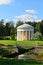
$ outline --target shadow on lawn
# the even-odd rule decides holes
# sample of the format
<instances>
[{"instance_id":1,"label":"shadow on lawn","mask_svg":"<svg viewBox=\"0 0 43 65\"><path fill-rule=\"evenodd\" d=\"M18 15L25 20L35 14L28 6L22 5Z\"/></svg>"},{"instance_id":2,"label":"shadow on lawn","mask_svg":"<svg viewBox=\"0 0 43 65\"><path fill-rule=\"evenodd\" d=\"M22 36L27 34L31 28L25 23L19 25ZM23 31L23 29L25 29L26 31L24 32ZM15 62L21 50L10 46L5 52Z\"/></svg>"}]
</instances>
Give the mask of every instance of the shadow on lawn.
<instances>
[{"instance_id":1,"label":"shadow on lawn","mask_svg":"<svg viewBox=\"0 0 43 65\"><path fill-rule=\"evenodd\" d=\"M19 46L16 46L18 50L18 52L8 54L2 55L4 56L2 57L13 58L17 56L25 53L30 51L31 50L36 49L34 47L27 49L25 49Z\"/></svg>"}]
</instances>

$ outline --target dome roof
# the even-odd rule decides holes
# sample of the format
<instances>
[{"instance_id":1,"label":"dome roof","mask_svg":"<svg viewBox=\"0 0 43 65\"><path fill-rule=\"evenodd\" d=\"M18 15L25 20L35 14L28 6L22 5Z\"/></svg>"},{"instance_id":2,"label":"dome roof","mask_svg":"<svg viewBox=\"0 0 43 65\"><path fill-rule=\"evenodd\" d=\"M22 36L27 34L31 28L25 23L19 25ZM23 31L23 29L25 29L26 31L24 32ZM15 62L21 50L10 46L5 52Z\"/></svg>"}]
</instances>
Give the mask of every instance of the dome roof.
<instances>
[{"instance_id":1,"label":"dome roof","mask_svg":"<svg viewBox=\"0 0 43 65\"><path fill-rule=\"evenodd\" d=\"M24 24L19 26L18 25L17 29L23 29L34 28L34 27L28 24Z\"/></svg>"}]
</instances>

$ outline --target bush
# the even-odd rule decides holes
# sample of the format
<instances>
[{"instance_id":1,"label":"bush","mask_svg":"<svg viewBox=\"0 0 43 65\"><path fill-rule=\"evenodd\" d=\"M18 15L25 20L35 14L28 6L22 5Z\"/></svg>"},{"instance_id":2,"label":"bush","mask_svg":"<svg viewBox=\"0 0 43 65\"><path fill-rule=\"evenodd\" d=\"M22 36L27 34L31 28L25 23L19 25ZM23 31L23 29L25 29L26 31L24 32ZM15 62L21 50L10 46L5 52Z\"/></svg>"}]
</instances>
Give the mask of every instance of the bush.
<instances>
[{"instance_id":1,"label":"bush","mask_svg":"<svg viewBox=\"0 0 43 65\"><path fill-rule=\"evenodd\" d=\"M11 37L9 36L5 36L4 39L7 40L11 40Z\"/></svg>"},{"instance_id":2,"label":"bush","mask_svg":"<svg viewBox=\"0 0 43 65\"><path fill-rule=\"evenodd\" d=\"M42 40L42 34L40 32L36 32L34 35L34 40Z\"/></svg>"},{"instance_id":3,"label":"bush","mask_svg":"<svg viewBox=\"0 0 43 65\"><path fill-rule=\"evenodd\" d=\"M13 34L11 37L12 40L15 40L15 36Z\"/></svg>"},{"instance_id":4,"label":"bush","mask_svg":"<svg viewBox=\"0 0 43 65\"><path fill-rule=\"evenodd\" d=\"M0 36L0 40L10 40L12 38L9 36Z\"/></svg>"}]
</instances>

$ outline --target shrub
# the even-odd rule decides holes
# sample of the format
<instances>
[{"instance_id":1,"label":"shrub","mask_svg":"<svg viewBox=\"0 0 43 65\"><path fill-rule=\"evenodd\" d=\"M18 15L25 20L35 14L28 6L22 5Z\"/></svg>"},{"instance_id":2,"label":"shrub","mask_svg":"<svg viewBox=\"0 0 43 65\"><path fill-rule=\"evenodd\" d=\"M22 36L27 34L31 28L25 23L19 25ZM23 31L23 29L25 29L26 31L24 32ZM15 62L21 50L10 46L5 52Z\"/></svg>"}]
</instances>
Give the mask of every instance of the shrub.
<instances>
[{"instance_id":1,"label":"shrub","mask_svg":"<svg viewBox=\"0 0 43 65\"><path fill-rule=\"evenodd\" d=\"M0 40L10 40L12 38L9 36L0 36Z\"/></svg>"},{"instance_id":2,"label":"shrub","mask_svg":"<svg viewBox=\"0 0 43 65\"><path fill-rule=\"evenodd\" d=\"M11 37L12 40L15 40L15 36L13 34Z\"/></svg>"},{"instance_id":3,"label":"shrub","mask_svg":"<svg viewBox=\"0 0 43 65\"><path fill-rule=\"evenodd\" d=\"M42 34L40 32L36 32L34 35L34 39L37 40L42 40Z\"/></svg>"},{"instance_id":4,"label":"shrub","mask_svg":"<svg viewBox=\"0 0 43 65\"><path fill-rule=\"evenodd\" d=\"M5 38L4 36L5 40L10 40L12 38L9 36L5 36Z\"/></svg>"}]
</instances>

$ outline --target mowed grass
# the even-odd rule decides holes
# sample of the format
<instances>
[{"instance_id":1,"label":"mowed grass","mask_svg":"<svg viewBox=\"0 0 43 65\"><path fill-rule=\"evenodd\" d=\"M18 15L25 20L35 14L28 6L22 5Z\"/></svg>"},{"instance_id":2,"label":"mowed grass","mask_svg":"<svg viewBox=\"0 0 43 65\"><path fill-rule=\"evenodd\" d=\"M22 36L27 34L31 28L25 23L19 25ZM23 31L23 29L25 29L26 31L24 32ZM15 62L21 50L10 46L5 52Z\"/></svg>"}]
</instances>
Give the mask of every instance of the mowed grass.
<instances>
[{"instance_id":1,"label":"mowed grass","mask_svg":"<svg viewBox=\"0 0 43 65\"><path fill-rule=\"evenodd\" d=\"M43 41L32 41L34 40L28 41L20 41L8 40L0 40L0 46L1 44L10 45L16 45L16 43L19 45L24 45L22 46L26 45L24 46L28 45L32 45L30 46L38 44L39 45L43 45Z\"/></svg>"},{"instance_id":2,"label":"mowed grass","mask_svg":"<svg viewBox=\"0 0 43 65\"><path fill-rule=\"evenodd\" d=\"M11 59L6 59L0 58L0 65L43 65L43 62L34 60L23 60Z\"/></svg>"},{"instance_id":3,"label":"mowed grass","mask_svg":"<svg viewBox=\"0 0 43 65\"><path fill-rule=\"evenodd\" d=\"M16 45L14 43L16 42L13 40L0 40L0 44L9 45Z\"/></svg>"},{"instance_id":4,"label":"mowed grass","mask_svg":"<svg viewBox=\"0 0 43 65\"><path fill-rule=\"evenodd\" d=\"M28 45L32 46L33 44L33 46L37 44L39 45L43 45L43 41L36 41L30 40L32 41L18 41L18 44L21 45L26 45L30 46Z\"/></svg>"}]
</instances>

